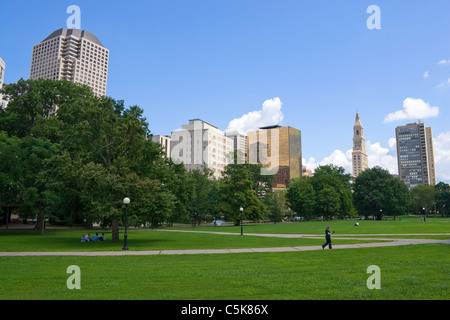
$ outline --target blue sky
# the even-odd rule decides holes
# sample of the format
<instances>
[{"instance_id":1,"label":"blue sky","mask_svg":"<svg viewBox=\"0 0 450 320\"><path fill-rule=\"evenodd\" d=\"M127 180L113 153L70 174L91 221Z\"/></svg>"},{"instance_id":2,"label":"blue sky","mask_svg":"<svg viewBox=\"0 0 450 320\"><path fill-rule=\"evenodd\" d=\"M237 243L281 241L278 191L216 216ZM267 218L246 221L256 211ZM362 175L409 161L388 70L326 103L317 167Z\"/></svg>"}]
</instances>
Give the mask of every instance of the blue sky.
<instances>
[{"instance_id":1,"label":"blue sky","mask_svg":"<svg viewBox=\"0 0 450 320\"><path fill-rule=\"evenodd\" d=\"M396 153L392 141L396 127L420 119L433 128L438 181L450 181L450 0L415 1L411 0L380 1L376 0L187 0L131 1L105 0L76 1L52 0L43 1L17 0L0 2L0 55L6 63L5 83L28 78L32 47L58 28L66 27L68 5L76 4L81 8L81 28L93 32L110 52L107 95L125 101L126 105L138 105L143 108L153 134L169 134L193 118L200 118L225 131L232 120L253 112L270 121L274 115L260 112L266 100L279 98L282 107L277 112L282 124L302 130L302 150L305 163L311 168L327 162L343 165L350 171L348 152L352 147L353 126L356 110L360 113L368 144L369 166L380 165L396 174ZM368 5L378 5L381 13L381 30L371 30L366 27ZM395 111L400 119L385 123L385 118ZM409 110L404 109L404 102L409 97L413 104Z\"/></svg>"}]
</instances>

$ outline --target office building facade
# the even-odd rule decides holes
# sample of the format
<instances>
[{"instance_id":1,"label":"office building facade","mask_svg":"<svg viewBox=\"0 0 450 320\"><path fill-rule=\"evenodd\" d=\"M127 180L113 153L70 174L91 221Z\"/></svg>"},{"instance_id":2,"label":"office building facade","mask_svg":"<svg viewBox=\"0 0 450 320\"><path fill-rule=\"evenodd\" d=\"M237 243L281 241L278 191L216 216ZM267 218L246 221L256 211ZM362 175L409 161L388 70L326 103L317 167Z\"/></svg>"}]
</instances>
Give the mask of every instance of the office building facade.
<instances>
[{"instance_id":1,"label":"office building facade","mask_svg":"<svg viewBox=\"0 0 450 320\"><path fill-rule=\"evenodd\" d=\"M270 174L274 175L274 179L273 188L287 188L290 179L302 177L301 131L292 127L274 125L276 126L261 127L258 131L248 132L248 162L259 164L266 170L263 174Z\"/></svg>"},{"instance_id":2,"label":"office building facade","mask_svg":"<svg viewBox=\"0 0 450 320\"><path fill-rule=\"evenodd\" d=\"M397 153L399 177L408 187L410 189L414 188L415 186L427 184L432 185L436 185L436 179L433 144L432 133L431 127L425 127L424 123L420 122L418 123L412 123L402 126L396 128Z\"/></svg>"},{"instance_id":3,"label":"office building facade","mask_svg":"<svg viewBox=\"0 0 450 320\"><path fill-rule=\"evenodd\" d=\"M162 147L164 152L165 152L165 156L166 158L170 158L171 141L171 137L166 135L153 135L152 137L152 141L157 143L161 144Z\"/></svg>"},{"instance_id":4,"label":"office building facade","mask_svg":"<svg viewBox=\"0 0 450 320\"><path fill-rule=\"evenodd\" d=\"M47 79L60 80L65 79L74 83L88 85L97 97L106 95L108 67L109 59L109 50L105 48L95 35L85 30L71 29L62 28L55 31L38 44L33 47L30 71L30 79Z\"/></svg>"},{"instance_id":5,"label":"office building facade","mask_svg":"<svg viewBox=\"0 0 450 320\"><path fill-rule=\"evenodd\" d=\"M245 163L246 159L247 151L247 134L243 132L237 131L229 131L224 133L229 138L233 140L233 149L235 153L236 151L236 159L234 159L236 163L241 164Z\"/></svg>"},{"instance_id":6,"label":"office building facade","mask_svg":"<svg viewBox=\"0 0 450 320\"><path fill-rule=\"evenodd\" d=\"M225 136L225 133L214 126L200 119L191 119L188 124L182 125L182 129L172 132L171 137L171 157L174 162L183 162L187 170L200 169L207 168L212 170L215 178L220 178L224 169L231 161L233 153L233 140Z\"/></svg>"}]
</instances>

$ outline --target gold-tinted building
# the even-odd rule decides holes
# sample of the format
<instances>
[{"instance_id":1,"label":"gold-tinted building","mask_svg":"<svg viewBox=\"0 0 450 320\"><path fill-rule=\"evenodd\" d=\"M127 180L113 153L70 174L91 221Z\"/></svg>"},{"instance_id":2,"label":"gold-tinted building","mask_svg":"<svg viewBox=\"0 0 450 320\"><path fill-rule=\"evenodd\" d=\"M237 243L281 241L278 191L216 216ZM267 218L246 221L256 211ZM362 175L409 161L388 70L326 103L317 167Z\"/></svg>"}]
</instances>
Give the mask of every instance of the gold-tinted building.
<instances>
[{"instance_id":1,"label":"gold-tinted building","mask_svg":"<svg viewBox=\"0 0 450 320\"><path fill-rule=\"evenodd\" d=\"M261 164L264 169L262 174L274 174L274 188L286 188L290 179L296 178L300 178L302 174L301 132L300 130L287 126L271 126L267 127L261 127L259 131L248 132L248 149L247 162Z\"/></svg>"}]
</instances>

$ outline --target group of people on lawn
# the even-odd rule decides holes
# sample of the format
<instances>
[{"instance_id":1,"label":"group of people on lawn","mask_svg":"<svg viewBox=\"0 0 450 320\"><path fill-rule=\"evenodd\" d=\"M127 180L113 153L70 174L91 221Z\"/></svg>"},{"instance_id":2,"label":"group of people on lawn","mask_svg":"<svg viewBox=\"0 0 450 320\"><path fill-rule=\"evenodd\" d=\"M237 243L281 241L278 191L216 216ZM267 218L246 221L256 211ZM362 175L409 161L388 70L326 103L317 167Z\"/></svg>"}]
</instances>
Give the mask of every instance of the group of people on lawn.
<instances>
[{"instance_id":1,"label":"group of people on lawn","mask_svg":"<svg viewBox=\"0 0 450 320\"><path fill-rule=\"evenodd\" d=\"M106 234L102 233L102 236L99 236L97 232L94 237L91 240L89 232L88 234L87 234L82 236L81 241L81 242L98 241L105 241L105 235Z\"/></svg>"}]
</instances>

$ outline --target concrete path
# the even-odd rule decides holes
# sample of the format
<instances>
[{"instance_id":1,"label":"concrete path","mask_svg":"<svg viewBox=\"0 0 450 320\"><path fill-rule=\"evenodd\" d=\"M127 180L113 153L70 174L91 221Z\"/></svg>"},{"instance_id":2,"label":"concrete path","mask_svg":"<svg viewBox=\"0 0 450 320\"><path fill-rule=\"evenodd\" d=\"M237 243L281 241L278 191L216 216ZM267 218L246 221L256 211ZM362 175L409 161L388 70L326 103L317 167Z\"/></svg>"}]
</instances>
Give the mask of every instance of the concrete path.
<instances>
[{"instance_id":1,"label":"concrete path","mask_svg":"<svg viewBox=\"0 0 450 320\"><path fill-rule=\"evenodd\" d=\"M238 253L267 252L288 252L303 251L322 250L321 246L296 246L292 247L253 248L229 249L199 249L177 250L163 250L141 251L99 251L59 252L0 252L0 256L112 256L135 255L168 255L191 254L215 254ZM440 243L445 244L450 244L450 239L443 240L421 239L385 238L373 238L368 237L360 238L355 238L351 236L379 236L379 234L368 234L364 235L358 234L346 235L334 236L334 238L360 240L383 240L386 242L380 242L353 244L333 245L333 249L367 248L372 247L402 246L405 245L430 244ZM281 237L288 238L323 238L323 236L316 235L296 234L253 234L249 233L245 236ZM227 233L219 232L197 231L169 230L158 230L166 232L186 232L209 233L233 235L241 235L238 233ZM437 235L439 234L415 234L418 235ZM448 232L440 235L449 235ZM389 236L393 234L385 234Z\"/></svg>"}]
</instances>

